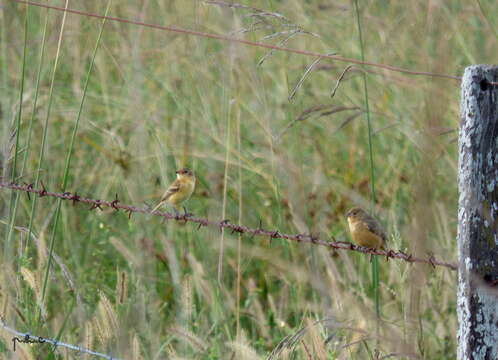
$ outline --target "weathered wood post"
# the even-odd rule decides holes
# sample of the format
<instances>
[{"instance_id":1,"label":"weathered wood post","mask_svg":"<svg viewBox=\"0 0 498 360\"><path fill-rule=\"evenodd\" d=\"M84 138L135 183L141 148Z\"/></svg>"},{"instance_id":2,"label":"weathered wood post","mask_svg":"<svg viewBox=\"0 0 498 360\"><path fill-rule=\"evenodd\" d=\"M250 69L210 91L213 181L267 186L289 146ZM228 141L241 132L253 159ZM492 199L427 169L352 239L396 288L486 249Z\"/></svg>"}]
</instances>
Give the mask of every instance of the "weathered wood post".
<instances>
[{"instance_id":1,"label":"weathered wood post","mask_svg":"<svg viewBox=\"0 0 498 360\"><path fill-rule=\"evenodd\" d=\"M459 325L458 334L458 359L485 359L494 360L498 359L498 86L489 83L498 81L498 66L476 65L466 67L461 86L461 122L459 138L459 186L458 237L459 259L458 292L457 308Z\"/></svg>"}]
</instances>

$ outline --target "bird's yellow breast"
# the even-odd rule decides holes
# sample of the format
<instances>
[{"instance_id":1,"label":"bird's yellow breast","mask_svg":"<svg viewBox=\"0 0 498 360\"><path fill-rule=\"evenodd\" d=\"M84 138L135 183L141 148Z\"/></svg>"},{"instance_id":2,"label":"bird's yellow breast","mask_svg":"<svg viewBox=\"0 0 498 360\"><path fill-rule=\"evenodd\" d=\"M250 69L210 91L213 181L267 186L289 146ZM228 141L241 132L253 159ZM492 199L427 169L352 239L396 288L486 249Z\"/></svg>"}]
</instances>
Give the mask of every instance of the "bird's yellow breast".
<instances>
[{"instance_id":1,"label":"bird's yellow breast","mask_svg":"<svg viewBox=\"0 0 498 360\"><path fill-rule=\"evenodd\" d=\"M195 179L189 178L182 178L177 180L177 185L179 186L179 190L171 195L168 199L168 202L175 206L180 204L189 199L193 192L195 187Z\"/></svg>"},{"instance_id":2,"label":"bird's yellow breast","mask_svg":"<svg viewBox=\"0 0 498 360\"><path fill-rule=\"evenodd\" d=\"M373 248L382 248L384 244L383 243L383 239L369 230L367 225L360 220L348 218L349 228L354 242L361 246Z\"/></svg>"}]
</instances>

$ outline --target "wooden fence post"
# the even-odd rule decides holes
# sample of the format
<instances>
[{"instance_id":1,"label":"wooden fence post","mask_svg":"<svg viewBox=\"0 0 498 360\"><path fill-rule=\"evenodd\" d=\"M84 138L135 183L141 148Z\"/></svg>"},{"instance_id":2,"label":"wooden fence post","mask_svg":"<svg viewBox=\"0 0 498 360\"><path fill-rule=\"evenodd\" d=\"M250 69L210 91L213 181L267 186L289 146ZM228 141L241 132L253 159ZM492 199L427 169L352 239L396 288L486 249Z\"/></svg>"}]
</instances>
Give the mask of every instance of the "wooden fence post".
<instances>
[{"instance_id":1,"label":"wooden fence post","mask_svg":"<svg viewBox=\"0 0 498 360\"><path fill-rule=\"evenodd\" d=\"M498 66L476 65L466 67L461 86L461 123L459 137L459 170L458 179L459 191L458 230L459 265L457 310L459 326L458 333L458 359L485 359L494 360L498 359L498 86L489 83L498 81Z\"/></svg>"}]
</instances>

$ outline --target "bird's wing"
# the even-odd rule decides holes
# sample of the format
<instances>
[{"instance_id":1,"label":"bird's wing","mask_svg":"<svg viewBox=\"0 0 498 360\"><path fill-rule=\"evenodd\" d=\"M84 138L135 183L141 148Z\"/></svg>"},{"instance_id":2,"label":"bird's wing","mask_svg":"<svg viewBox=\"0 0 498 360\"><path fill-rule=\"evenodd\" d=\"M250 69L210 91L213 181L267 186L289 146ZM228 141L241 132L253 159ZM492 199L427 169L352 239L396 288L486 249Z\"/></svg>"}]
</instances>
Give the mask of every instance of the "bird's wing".
<instances>
[{"instance_id":1,"label":"bird's wing","mask_svg":"<svg viewBox=\"0 0 498 360\"><path fill-rule=\"evenodd\" d=\"M173 194L177 193L181 189L182 183L176 180L169 186L169 187L163 195L161 199L161 201L165 201L169 199Z\"/></svg>"},{"instance_id":2,"label":"bird's wing","mask_svg":"<svg viewBox=\"0 0 498 360\"><path fill-rule=\"evenodd\" d=\"M369 217L366 222L368 229L368 230L382 238L385 243L387 240L387 236L381 225L380 225L376 219Z\"/></svg>"}]
</instances>

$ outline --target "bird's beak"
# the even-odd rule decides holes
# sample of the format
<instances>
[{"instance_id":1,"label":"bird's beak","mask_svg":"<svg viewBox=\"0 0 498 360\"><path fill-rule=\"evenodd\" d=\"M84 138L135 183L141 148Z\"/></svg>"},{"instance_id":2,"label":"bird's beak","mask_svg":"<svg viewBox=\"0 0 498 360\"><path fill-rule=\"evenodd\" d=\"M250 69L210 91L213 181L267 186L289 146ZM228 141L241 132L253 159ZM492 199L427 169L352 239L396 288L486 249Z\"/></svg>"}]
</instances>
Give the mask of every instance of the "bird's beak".
<instances>
[{"instance_id":1,"label":"bird's beak","mask_svg":"<svg viewBox=\"0 0 498 360\"><path fill-rule=\"evenodd\" d=\"M175 171L176 174L179 174L179 171Z\"/></svg>"}]
</instances>

